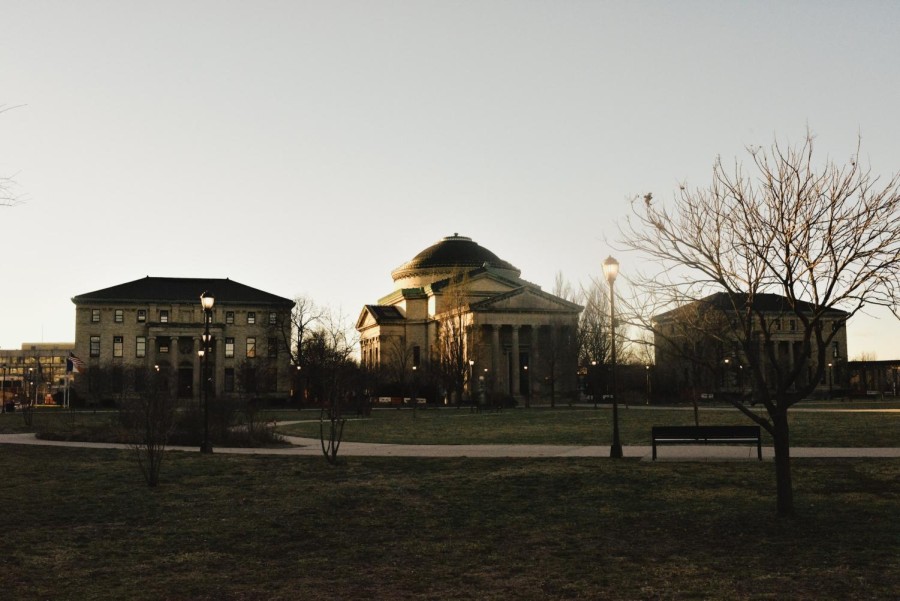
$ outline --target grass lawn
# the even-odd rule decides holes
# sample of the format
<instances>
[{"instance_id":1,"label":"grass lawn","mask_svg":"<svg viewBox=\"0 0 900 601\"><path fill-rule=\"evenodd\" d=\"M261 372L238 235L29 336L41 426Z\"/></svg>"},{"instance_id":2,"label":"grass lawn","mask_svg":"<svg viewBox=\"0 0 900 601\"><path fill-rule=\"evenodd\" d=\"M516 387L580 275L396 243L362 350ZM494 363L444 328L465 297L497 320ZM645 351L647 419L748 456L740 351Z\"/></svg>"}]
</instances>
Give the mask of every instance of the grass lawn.
<instances>
[{"instance_id":1,"label":"grass lawn","mask_svg":"<svg viewBox=\"0 0 900 601\"><path fill-rule=\"evenodd\" d=\"M333 467L320 458L172 453L165 460L160 488L148 490L127 451L1 445L0 450L0 555L0 590L4 599L180 600L375 599L409 600L528 599L895 599L900 582L900 460L807 460L794 463L798 519L774 518L772 465L753 462L695 464L577 459L532 460L343 458Z\"/></svg>"},{"instance_id":2,"label":"grass lawn","mask_svg":"<svg viewBox=\"0 0 900 601\"><path fill-rule=\"evenodd\" d=\"M467 409L429 409L416 411L387 409L372 411L371 419L348 419L343 438L348 441L411 444L517 444L605 445L610 443L612 434L611 410L604 408L560 408L556 409L506 410L499 413L472 413ZM794 446L846 447L900 447L900 413L813 412L795 411L791 415L791 441ZM622 442L626 445L650 445L650 428L655 425L693 425L694 413L688 410L638 407L620 408L619 415ZM286 419L302 419L308 422L279 427L279 431L289 435L319 437L317 414L313 412L286 414ZM701 410L700 424L751 424L751 420L733 408ZM764 445L771 444L771 439L764 430ZM883 406L889 408L900 408L898 404Z\"/></svg>"}]
</instances>

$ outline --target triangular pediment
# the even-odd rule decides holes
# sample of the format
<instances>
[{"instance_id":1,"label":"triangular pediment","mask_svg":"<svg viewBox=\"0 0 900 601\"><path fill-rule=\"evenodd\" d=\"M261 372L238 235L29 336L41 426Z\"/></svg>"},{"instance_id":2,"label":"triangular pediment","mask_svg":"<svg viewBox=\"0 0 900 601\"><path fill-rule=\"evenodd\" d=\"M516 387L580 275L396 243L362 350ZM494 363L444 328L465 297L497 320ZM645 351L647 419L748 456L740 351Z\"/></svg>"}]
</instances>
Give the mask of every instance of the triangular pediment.
<instances>
[{"instance_id":1,"label":"triangular pediment","mask_svg":"<svg viewBox=\"0 0 900 601\"><path fill-rule=\"evenodd\" d=\"M552 312L572 314L580 312L583 308L579 305L529 286L522 286L472 304L471 308L473 312Z\"/></svg>"},{"instance_id":2,"label":"triangular pediment","mask_svg":"<svg viewBox=\"0 0 900 601\"><path fill-rule=\"evenodd\" d=\"M362 330L377 325L402 322L405 318L395 306L373 305L366 305L362 310L356 324L356 330Z\"/></svg>"}]
</instances>

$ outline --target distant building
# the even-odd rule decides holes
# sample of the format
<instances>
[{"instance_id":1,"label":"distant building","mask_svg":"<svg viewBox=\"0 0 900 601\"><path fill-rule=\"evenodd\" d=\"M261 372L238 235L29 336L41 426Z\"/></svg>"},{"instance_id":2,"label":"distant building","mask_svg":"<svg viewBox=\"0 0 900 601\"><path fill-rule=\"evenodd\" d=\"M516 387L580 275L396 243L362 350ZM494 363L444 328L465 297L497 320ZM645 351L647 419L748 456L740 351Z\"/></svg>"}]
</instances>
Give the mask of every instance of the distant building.
<instances>
[{"instance_id":1,"label":"distant building","mask_svg":"<svg viewBox=\"0 0 900 601\"><path fill-rule=\"evenodd\" d=\"M861 360L849 362L847 366L848 375L847 382L849 395L857 396L864 396L877 398L890 397L896 397L900 391L900 360Z\"/></svg>"},{"instance_id":2,"label":"distant building","mask_svg":"<svg viewBox=\"0 0 900 601\"><path fill-rule=\"evenodd\" d=\"M66 362L69 355L74 349L74 343L24 343L18 350L0 349L0 396L3 400L26 397L38 404L61 401L57 394L65 388Z\"/></svg>"},{"instance_id":3,"label":"distant building","mask_svg":"<svg viewBox=\"0 0 900 601\"><path fill-rule=\"evenodd\" d=\"M210 373L213 395L226 396L287 397L291 386L290 358L285 337L294 301L227 279L149 277L72 297L76 306L75 355L85 363L85 369L76 378L78 394L90 400L116 396L140 385L142 373L152 370L168 373L180 398L199 398L201 387L201 358L198 353L203 347L204 317L199 298L203 292L215 298L210 327L211 338Z\"/></svg>"},{"instance_id":4,"label":"distant building","mask_svg":"<svg viewBox=\"0 0 900 601\"><path fill-rule=\"evenodd\" d=\"M489 392L530 400L547 399L552 391L559 399L564 394L573 394L577 387L577 356L574 345L580 306L544 291L538 286L520 278L520 270L469 238L455 234L436 242L393 271L394 290L374 304L364 306L357 321L362 365L371 370L394 371L397 380L404 377L398 370L437 368L438 362L452 360L464 366L463 388L468 396Z\"/></svg>"},{"instance_id":5,"label":"distant building","mask_svg":"<svg viewBox=\"0 0 900 601\"><path fill-rule=\"evenodd\" d=\"M747 311L745 295L728 296L724 293L717 293L654 317L655 358L658 386L670 394L718 394L746 396L752 391L753 383L748 368L748 357L734 333L739 326L739 314ZM776 380L775 369L793 370L803 358L804 330L800 315L811 316L814 311L813 305L799 300L792 309L787 298L773 294L756 294L748 311L753 314L751 353L759 358L758 363L766 366L764 377L770 387ZM825 375L814 384L821 393L845 385L847 370L846 311L831 309L824 312L823 327L827 335L834 334L826 354ZM816 370L816 354L814 350L811 357L801 369L796 386L811 384ZM763 336L763 327L770 333L768 343Z\"/></svg>"}]
</instances>

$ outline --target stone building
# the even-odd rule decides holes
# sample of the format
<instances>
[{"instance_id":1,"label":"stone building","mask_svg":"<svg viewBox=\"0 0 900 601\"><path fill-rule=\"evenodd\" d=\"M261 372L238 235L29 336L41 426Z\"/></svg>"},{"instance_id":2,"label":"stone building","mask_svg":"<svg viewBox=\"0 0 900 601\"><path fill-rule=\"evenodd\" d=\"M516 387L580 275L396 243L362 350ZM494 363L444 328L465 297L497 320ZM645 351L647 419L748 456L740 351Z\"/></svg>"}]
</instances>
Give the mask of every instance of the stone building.
<instances>
[{"instance_id":1,"label":"stone building","mask_svg":"<svg viewBox=\"0 0 900 601\"><path fill-rule=\"evenodd\" d=\"M749 396L752 392L753 384L749 369L749 357L742 343L745 337L741 331L741 315L752 314L752 337L749 347L758 364L765 367L763 376L770 389L778 380L777 370L787 373L800 368L792 388L801 388L813 383L817 366L814 348L808 357L804 349L805 326L801 317L809 318L818 313L824 336L831 339L826 350L826 363L823 377L815 382L817 391L823 395L836 386L844 386L847 370L847 353L846 312L835 309L818 310L809 303L798 301L792 306L785 297L774 294L756 294L748 309L746 296L717 293L654 317L654 339L657 386L670 394L732 395Z\"/></svg>"},{"instance_id":2,"label":"stone building","mask_svg":"<svg viewBox=\"0 0 900 601\"><path fill-rule=\"evenodd\" d=\"M393 371L397 380L403 378L402 370L441 371L445 377L456 369L458 387L445 380L441 396L449 402L462 399L449 398L457 393L473 399L477 394L496 393L527 402L573 394L577 387L577 356L574 345L580 306L541 290L539 286L521 279L519 269L467 237L453 234L430 246L391 272L395 288L375 304L365 305L357 321L362 365L370 370Z\"/></svg>"},{"instance_id":3,"label":"stone building","mask_svg":"<svg viewBox=\"0 0 900 601\"><path fill-rule=\"evenodd\" d=\"M209 364L212 394L226 397L244 395L267 397L287 397L291 386L290 358L283 330L289 324L293 301L228 279L148 277L72 297L76 306L75 355L85 363L85 369L74 379L78 394L89 400L121 394L140 384L140 374L151 370L168 373L180 398L199 398L201 387L201 355L206 319L199 300L202 293L214 298L210 324L211 338Z\"/></svg>"}]
</instances>

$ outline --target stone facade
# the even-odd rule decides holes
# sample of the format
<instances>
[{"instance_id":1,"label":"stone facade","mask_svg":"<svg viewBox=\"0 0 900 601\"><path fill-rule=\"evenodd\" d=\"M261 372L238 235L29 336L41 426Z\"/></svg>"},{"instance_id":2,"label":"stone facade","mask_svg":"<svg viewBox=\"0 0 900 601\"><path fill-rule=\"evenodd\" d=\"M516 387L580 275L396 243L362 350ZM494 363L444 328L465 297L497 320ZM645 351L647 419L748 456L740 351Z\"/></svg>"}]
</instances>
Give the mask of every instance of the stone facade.
<instances>
[{"instance_id":1,"label":"stone facade","mask_svg":"<svg viewBox=\"0 0 900 601\"><path fill-rule=\"evenodd\" d=\"M227 397L248 396L287 397L291 387L292 373L285 335L289 324L293 301L226 279L147 278L74 297L76 320L74 352L86 365L76 379L77 393L90 401L102 396L115 396L133 386L128 374L151 370L168 373L179 397L199 399L203 366L199 351L204 348L205 315L200 303L200 295L205 292L215 299L209 328L211 336L208 370L211 382L210 394Z\"/></svg>"},{"instance_id":2,"label":"stone facade","mask_svg":"<svg viewBox=\"0 0 900 601\"><path fill-rule=\"evenodd\" d=\"M733 308L735 300L722 293L693 302L681 308L658 315L654 320L654 338L657 385L671 393L692 391L715 396L719 394L747 396L752 393L753 383L748 367L748 358L737 337L729 333L741 326ZM795 384L801 388L812 382L816 371L815 352L806 365L802 365L804 329L800 314L810 316L815 312L810 304L797 301L796 308L791 308L786 298L772 294L759 294L754 297L751 352L757 354L756 363L766 366L763 375L768 386L772 387L777 380L776 369L791 371L797 366L802 366ZM826 352L824 376L815 383L817 390L825 395L830 387L845 385L847 370L847 353L846 312L832 309L823 312L821 319L826 336L833 335ZM762 328L768 331L768 342L764 339ZM744 302L738 294L738 302Z\"/></svg>"},{"instance_id":3,"label":"stone facade","mask_svg":"<svg viewBox=\"0 0 900 601\"><path fill-rule=\"evenodd\" d=\"M574 345L580 306L545 292L538 286L520 278L520 270L466 237L453 234L424 250L392 273L395 289L376 304L364 307L357 322L362 365L369 369L398 369L398 363L406 363L408 368L435 368L437 362L453 359L464 366L464 394L471 398L488 391L528 402L574 394L577 388L577 356Z\"/></svg>"}]
</instances>

